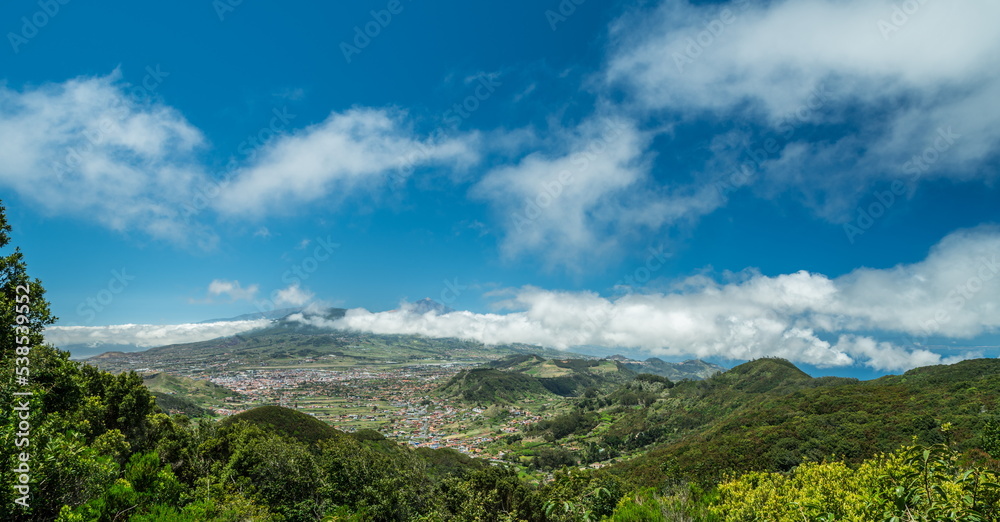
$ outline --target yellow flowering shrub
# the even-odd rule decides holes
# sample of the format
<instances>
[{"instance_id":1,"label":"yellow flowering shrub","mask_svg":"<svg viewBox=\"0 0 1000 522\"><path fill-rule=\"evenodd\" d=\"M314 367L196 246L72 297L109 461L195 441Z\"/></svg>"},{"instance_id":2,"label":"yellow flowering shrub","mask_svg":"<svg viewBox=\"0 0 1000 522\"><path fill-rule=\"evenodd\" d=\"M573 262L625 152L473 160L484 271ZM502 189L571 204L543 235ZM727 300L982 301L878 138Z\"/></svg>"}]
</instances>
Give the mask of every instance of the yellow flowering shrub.
<instances>
[{"instance_id":1,"label":"yellow flowering shrub","mask_svg":"<svg viewBox=\"0 0 1000 522\"><path fill-rule=\"evenodd\" d=\"M726 481L719 485L720 501L709 508L712 514L726 521L775 521L779 522L812 521L935 520L975 521L996 520L1000 490L995 473L985 469L959 467L957 454L944 444L927 447L908 446L888 455L880 455L854 468L842 462L804 463L789 473L752 472Z\"/></svg>"}]
</instances>

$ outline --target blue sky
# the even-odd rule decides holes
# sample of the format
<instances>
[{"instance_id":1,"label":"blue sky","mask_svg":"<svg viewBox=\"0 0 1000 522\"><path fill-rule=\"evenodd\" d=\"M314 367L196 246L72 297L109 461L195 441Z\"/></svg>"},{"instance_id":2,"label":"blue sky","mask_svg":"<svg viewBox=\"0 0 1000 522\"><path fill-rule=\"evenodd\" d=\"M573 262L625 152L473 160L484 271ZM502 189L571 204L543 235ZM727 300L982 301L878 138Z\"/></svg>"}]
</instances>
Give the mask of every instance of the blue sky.
<instances>
[{"instance_id":1,"label":"blue sky","mask_svg":"<svg viewBox=\"0 0 1000 522\"><path fill-rule=\"evenodd\" d=\"M380 1L318 6L313 2L255 3L221 1L175 5L7 2L0 9L7 45L0 53L0 194L33 273L43 280L60 321L50 337L61 343L121 340L149 345L231 332L188 324L276 307L316 305L355 309L335 327L469 337L490 342L525 341L563 348L581 345L628 349L672 359L701 357L727 363L776 354L823 373L873 374L997 352L1000 282L993 269L1000 246L997 201L1000 78L994 67L1000 38L989 24L1000 8L988 1L910 2L803 0L792 2L521 2L496 3ZM426 296L449 305L455 314L421 315L405 306Z\"/></svg>"}]
</instances>

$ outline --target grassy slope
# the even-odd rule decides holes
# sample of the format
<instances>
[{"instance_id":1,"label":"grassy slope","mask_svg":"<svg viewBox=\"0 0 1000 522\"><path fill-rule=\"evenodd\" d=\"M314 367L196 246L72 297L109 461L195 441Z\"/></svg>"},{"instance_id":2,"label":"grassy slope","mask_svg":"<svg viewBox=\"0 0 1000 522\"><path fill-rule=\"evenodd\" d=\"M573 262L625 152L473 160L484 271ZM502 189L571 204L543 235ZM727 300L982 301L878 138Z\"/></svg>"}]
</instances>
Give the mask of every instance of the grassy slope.
<instances>
[{"instance_id":1,"label":"grassy slope","mask_svg":"<svg viewBox=\"0 0 1000 522\"><path fill-rule=\"evenodd\" d=\"M161 373L143 375L143 383L153 394L157 404L164 411L178 411L190 416L201 416L210 414L208 408L220 406L227 397L239 397L238 393L208 381Z\"/></svg>"},{"instance_id":2,"label":"grassy slope","mask_svg":"<svg viewBox=\"0 0 1000 522\"><path fill-rule=\"evenodd\" d=\"M143 375L143 384L152 391L167 394L182 395L195 400L204 399L220 401L240 394L206 380L195 379L158 372L153 374Z\"/></svg>"}]
</instances>

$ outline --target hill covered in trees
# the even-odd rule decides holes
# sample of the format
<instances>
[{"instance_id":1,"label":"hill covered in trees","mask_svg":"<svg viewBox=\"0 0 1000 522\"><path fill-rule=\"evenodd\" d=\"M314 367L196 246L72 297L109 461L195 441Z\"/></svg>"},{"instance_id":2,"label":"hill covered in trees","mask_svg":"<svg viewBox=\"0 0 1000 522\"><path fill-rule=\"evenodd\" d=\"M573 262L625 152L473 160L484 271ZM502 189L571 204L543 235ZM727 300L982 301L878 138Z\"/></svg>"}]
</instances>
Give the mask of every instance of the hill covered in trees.
<instances>
[{"instance_id":1,"label":"hill covered in trees","mask_svg":"<svg viewBox=\"0 0 1000 522\"><path fill-rule=\"evenodd\" d=\"M490 404L515 402L521 399L559 396L564 397L579 397L589 390L605 389L631 380L636 374L617 361L577 359L547 359L536 354L524 354L511 356L486 363L481 367L459 372L439 390L442 395L470 402Z\"/></svg>"}]
</instances>

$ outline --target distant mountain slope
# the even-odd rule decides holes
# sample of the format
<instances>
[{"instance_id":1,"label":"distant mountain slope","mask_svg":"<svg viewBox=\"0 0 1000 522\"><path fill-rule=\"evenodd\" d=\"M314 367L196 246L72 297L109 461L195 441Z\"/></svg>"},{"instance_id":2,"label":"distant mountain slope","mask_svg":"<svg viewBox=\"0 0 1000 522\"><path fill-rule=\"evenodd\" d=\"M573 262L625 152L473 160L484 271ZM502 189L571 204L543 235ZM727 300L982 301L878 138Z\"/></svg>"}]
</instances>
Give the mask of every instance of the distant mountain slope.
<instances>
[{"instance_id":1,"label":"distant mountain slope","mask_svg":"<svg viewBox=\"0 0 1000 522\"><path fill-rule=\"evenodd\" d=\"M233 317L211 319L198 322L201 323L229 322L249 320L264 319L281 319L295 313L301 312L304 308L298 307L288 308L278 309L266 312L257 312L245 314Z\"/></svg>"},{"instance_id":2,"label":"distant mountain slope","mask_svg":"<svg viewBox=\"0 0 1000 522\"><path fill-rule=\"evenodd\" d=\"M488 346L478 342L450 338L438 339L415 335L383 335L327 328L323 326L345 314L345 309L330 309L322 316L311 315L307 318L294 314L276 321L268 327L228 337L199 342L158 347L139 352L108 352L86 359L88 363L113 372L137 369L187 374L201 374L221 370L231 370L252 367L301 367L305 366L338 367L419 364L439 364L452 362L481 363L512 354L540 353L550 356L567 356L564 352L523 344Z\"/></svg>"},{"instance_id":3,"label":"distant mountain slope","mask_svg":"<svg viewBox=\"0 0 1000 522\"><path fill-rule=\"evenodd\" d=\"M637 373L648 373L665 377L674 382L687 379L694 380L705 379L717 373L727 371L724 367L699 360L690 360L678 363L666 362L658 358L649 358L644 361L632 361L622 357L621 361L625 367Z\"/></svg>"},{"instance_id":4,"label":"distant mountain slope","mask_svg":"<svg viewBox=\"0 0 1000 522\"><path fill-rule=\"evenodd\" d=\"M556 396L573 397L582 395L589 388L608 389L612 386L626 382L636 375L616 361L608 360L564 359L547 359L536 354L524 354L511 356L484 364L482 368L462 371L438 390L444 395L474 402L510 402L532 396Z\"/></svg>"},{"instance_id":5,"label":"distant mountain slope","mask_svg":"<svg viewBox=\"0 0 1000 522\"><path fill-rule=\"evenodd\" d=\"M411 304L411 311L415 313L422 314L429 312L433 312L439 314L446 314L455 311L455 310L443 304L429 298L425 298Z\"/></svg>"}]
</instances>

